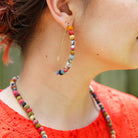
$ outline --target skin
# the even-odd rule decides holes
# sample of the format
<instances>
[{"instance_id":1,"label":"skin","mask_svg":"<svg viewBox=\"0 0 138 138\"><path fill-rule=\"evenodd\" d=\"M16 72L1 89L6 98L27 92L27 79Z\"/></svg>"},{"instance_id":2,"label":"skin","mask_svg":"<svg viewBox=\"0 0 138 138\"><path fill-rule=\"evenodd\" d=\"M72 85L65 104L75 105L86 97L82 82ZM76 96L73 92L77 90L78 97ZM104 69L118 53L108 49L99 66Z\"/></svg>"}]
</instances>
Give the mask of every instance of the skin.
<instances>
[{"instance_id":1,"label":"skin","mask_svg":"<svg viewBox=\"0 0 138 138\"><path fill-rule=\"evenodd\" d=\"M120 69L134 69L138 68L138 40L135 39L138 35L138 1L136 0L93 0L86 1L88 5L86 5L85 1L79 0L47 0L48 8L43 13L35 31L32 41L29 42L24 54L24 65L21 73L20 78L17 82L17 88L23 98L32 108L36 117L43 125L57 129L64 130L74 129L83 127L89 124L97 118L99 114L99 108L93 101L89 94L89 85L91 80L104 71ZM60 47L60 46L64 32L67 23L72 23L74 28L76 44L76 52L73 64L69 72L62 76L57 76L56 71L64 67L68 58L70 50L70 42L68 33L66 33L63 44L60 61L56 61ZM10 96L11 90L9 86L3 93L3 100L19 113L27 118L26 114L21 108L12 94ZM8 100L7 95L10 95ZM11 100L13 104L11 106Z\"/></svg>"}]
</instances>

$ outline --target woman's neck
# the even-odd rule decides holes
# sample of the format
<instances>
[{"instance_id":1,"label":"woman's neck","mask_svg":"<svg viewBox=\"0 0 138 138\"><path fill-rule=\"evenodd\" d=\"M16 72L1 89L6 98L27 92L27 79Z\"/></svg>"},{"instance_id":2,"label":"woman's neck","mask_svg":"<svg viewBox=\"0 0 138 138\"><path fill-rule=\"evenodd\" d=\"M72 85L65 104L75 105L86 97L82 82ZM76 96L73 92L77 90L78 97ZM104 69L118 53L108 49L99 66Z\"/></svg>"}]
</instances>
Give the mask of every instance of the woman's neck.
<instances>
[{"instance_id":1,"label":"woman's neck","mask_svg":"<svg viewBox=\"0 0 138 138\"><path fill-rule=\"evenodd\" d=\"M67 130L79 128L83 127L89 124L96 119L99 113L89 94L89 85L87 82L87 88L83 89L85 84L80 83L80 87L81 88L76 91L75 92L76 85L77 87L77 82L72 80L71 83L67 81L68 82L64 82L64 81L60 82L60 80L56 81L53 81L47 77L48 83L43 82L45 81L40 81L41 76L36 77L32 79L30 75L26 77L21 75L19 81L17 81L17 88L18 90L21 94L24 100L31 106L36 117L40 122L42 124L56 129Z\"/></svg>"},{"instance_id":2,"label":"woman's neck","mask_svg":"<svg viewBox=\"0 0 138 138\"><path fill-rule=\"evenodd\" d=\"M57 76L56 74L56 70L52 71L48 65L44 66L41 61L35 60L34 62L30 60L30 64L24 64L24 66L21 75L20 73L20 78L17 82L17 88L19 92L22 96L25 101L31 106L34 112L36 117L40 122L41 124L54 128L63 130L67 130L71 129L80 128L89 124L94 120L96 119L99 113L92 100L89 93L89 86L91 79L91 75L87 80L85 74L79 74L79 70L74 72L75 66L71 66L73 67L63 76ZM29 60L26 61L29 62ZM82 120L84 121L79 121Z\"/></svg>"},{"instance_id":3,"label":"woman's neck","mask_svg":"<svg viewBox=\"0 0 138 138\"><path fill-rule=\"evenodd\" d=\"M27 47L24 57L24 62L23 69L20 75L20 79L17 82L17 88L19 92L23 97L26 102L31 106L34 112L36 117L40 122L40 123L50 127L53 127L59 129L73 129L85 126L94 120L98 116L99 112L92 101L90 97L89 90L89 85L91 80L98 74L102 72L103 68L98 62L98 60L94 59L90 59L90 53L83 48L79 47L79 44L77 45L75 58L71 68L65 75L59 76L56 75L56 71L64 66L67 61L69 55L70 47L69 37L67 34L65 37L65 41L63 45L62 51L61 58L60 62L57 62L57 58L60 44L62 40L62 36L64 32L62 28L55 23L50 25L46 30L57 30L54 32L50 31L41 33L37 35L36 39Z\"/></svg>"}]
</instances>

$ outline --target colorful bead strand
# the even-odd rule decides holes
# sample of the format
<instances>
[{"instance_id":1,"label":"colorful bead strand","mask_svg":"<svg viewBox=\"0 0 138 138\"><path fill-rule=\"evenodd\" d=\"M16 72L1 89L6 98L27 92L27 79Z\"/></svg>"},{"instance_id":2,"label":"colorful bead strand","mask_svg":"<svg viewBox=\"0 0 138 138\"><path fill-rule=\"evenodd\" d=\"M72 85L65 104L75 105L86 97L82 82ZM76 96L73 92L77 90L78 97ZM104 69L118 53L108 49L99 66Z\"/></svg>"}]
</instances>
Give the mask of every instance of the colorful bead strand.
<instances>
[{"instance_id":1,"label":"colorful bead strand","mask_svg":"<svg viewBox=\"0 0 138 138\"><path fill-rule=\"evenodd\" d=\"M32 122L34 125L34 127L38 130L38 134L39 132L41 136L43 138L48 138L48 136L47 136L45 131L44 130L44 129L39 122L35 117L34 113L30 107L23 99L19 92L18 93L16 83L18 78L19 80L19 78L20 77L16 76L12 78L10 82L10 85L13 92L13 94L16 98L18 102L23 108L26 112L29 117L29 118ZM93 89L91 85L89 88L90 95L91 94L100 108L104 118L106 121L109 128L111 138L116 138L116 136L115 132L113 128L112 122L109 115L103 105L98 98Z\"/></svg>"},{"instance_id":2,"label":"colorful bead strand","mask_svg":"<svg viewBox=\"0 0 138 138\"><path fill-rule=\"evenodd\" d=\"M39 122L35 117L33 112L32 111L32 110L29 105L25 102L18 91L17 92L16 82L19 77L17 76L15 77L13 77L10 82L10 85L14 95L16 98L18 102L23 108L26 112L29 118L33 123L35 127L38 131L42 137L43 138L48 138L45 131L44 130L44 129Z\"/></svg>"},{"instance_id":3,"label":"colorful bead strand","mask_svg":"<svg viewBox=\"0 0 138 138\"><path fill-rule=\"evenodd\" d=\"M67 30L69 31L71 45L70 49L71 47L71 50L70 55L67 64L66 62L66 66L62 69L57 71L57 75L62 75L66 73L71 67L73 62L73 60L75 56L75 51L76 45L75 47L76 41L74 39L74 35L73 26L68 26Z\"/></svg>"},{"instance_id":4,"label":"colorful bead strand","mask_svg":"<svg viewBox=\"0 0 138 138\"><path fill-rule=\"evenodd\" d=\"M106 121L108 125L110 132L111 138L116 138L115 132L113 128L112 122L109 115L104 107L98 98L94 91L92 87L90 85L89 90L90 94L92 95L96 102L99 106Z\"/></svg>"}]
</instances>

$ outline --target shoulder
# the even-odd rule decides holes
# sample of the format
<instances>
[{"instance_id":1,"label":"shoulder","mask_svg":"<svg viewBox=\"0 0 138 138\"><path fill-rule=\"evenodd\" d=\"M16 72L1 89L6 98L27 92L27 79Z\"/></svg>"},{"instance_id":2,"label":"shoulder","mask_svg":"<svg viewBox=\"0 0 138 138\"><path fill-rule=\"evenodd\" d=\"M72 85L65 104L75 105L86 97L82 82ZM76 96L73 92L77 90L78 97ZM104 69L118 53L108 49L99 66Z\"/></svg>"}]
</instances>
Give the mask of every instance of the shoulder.
<instances>
[{"instance_id":1,"label":"shoulder","mask_svg":"<svg viewBox=\"0 0 138 138\"><path fill-rule=\"evenodd\" d=\"M138 136L138 119L137 115L138 109L138 98L132 95L128 94L124 92L122 92L113 88L103 85L93 80L92 79L91 84L95 92L99 98L102 103L109 113L115 125L116 129L119 133L120 134L125 134L125 131L128 130L129 136L129 137L132 136L132 138L134 138ZM118 131L122 130L121 131L121 132Z\"/></svg>"},{"instance_id":2,"label":"shoulder","mask_svg":"<svg viewBox=\"0 0 138 138\"><path fill-rule=\"evenodd\" d=\"M138 111L138 98L130 94L117 90L108 86L106 86L97 82L93 80L92 82L91 80L91 84L95 91L101 98L102 101L104 99L112 101L113 105L115 103L121 104L119 105L123 104L127 105L127 108L128 110L131 106L131 109L136 110ZM131 105L133 105L133 106L132 108Z\"/></svg>"},{"instance_id":3,"label":"shoulder","mask_svg":"<svg viewBox=\"0 0 138 138\"><path fill-rule=\"evenodd\" d=\"M104 95L108 97L106 98L110 98L114 100L117 98L119 98L121 100L125 100L130 102L135 103L136 106L138 103L138 98L132 95L118 90L110 87L108 86L106 86L97 82L93 80L92 79L91 84L94 89L96 93L97 91L99 95Z\"/></svg>"},{"instance_id":4,"label":"shoulder","mask_svg":"<svg viewBox=\"0 0 138 138\"><path fill-rule=\"evenodd\" d=\"M5 90L0 90L0 138L2 137L3 138L30 138L32 135L33 133L35 137L38 133L34 134L33 125L31 121L27 119L22 116L11 107L15 107L15 103L10 99L10 101L8 98L6 99L9 95L7 94L11 94L9 92L4 89ZM10 104L8 106L7 102L8 104L7 100L8 99ZM11 105L13 106L10 106Z\"/></svg>"}]
</instances>

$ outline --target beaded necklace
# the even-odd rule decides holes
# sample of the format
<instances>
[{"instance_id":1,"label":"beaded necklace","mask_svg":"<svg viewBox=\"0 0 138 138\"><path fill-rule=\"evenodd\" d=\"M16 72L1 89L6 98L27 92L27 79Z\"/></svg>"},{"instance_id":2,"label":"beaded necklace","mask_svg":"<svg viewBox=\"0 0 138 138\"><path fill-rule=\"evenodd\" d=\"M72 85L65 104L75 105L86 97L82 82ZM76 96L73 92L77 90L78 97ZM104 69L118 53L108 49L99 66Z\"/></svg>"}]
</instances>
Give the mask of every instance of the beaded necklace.
<instances>
[{"instance_id":1,"label":"beaded necklace","mask_svg":"<svg viewBox=\"0 0 138 138\"><path fill-rule=\"evenodd\" d=\"M10 85L14 95L19 103L21 105L22 105L23 108L26 112L30 120L31 120L35 127L38 131L40 134L42 138L48 138L48 136L47 136L45 131L44 130L44 129L39 122L35 117L34 112L32 112L32 110L28 104L24 101L20 94L17 90L16 82L18 78L19 80L19 76L14 76L10 81ZM92 86L89 86L89 91L90 93L93 97L100 108L104 118L106 121L109 128L110 133L110 137L112 138L116 138L115 132L112 125L112 122L109 115L103 105L98 98L93 89Z\"/></svg>"}]
</instances>

